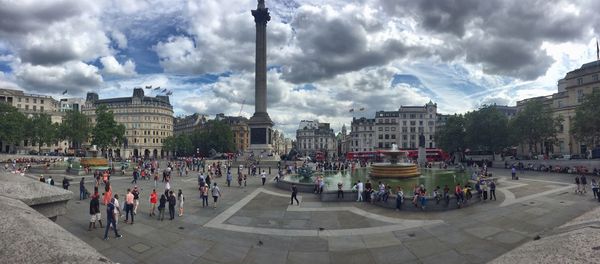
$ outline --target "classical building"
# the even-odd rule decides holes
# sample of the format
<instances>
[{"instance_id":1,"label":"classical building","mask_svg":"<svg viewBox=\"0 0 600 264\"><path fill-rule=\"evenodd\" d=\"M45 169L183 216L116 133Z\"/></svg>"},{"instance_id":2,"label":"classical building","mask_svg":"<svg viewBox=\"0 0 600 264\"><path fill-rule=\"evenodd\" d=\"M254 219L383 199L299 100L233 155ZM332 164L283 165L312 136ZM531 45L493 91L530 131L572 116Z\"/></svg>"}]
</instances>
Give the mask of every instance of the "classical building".
<instances>
[{"instance_id":1,"label":"classical building","mask_svg":"<svg viewBox=\"0 0 600 264\"><path fill-rule=\"evenodd\" d=\"M319 151L323 153L326 153L328 158L333 158L337 157L337 143L333 129L331 129L329 123L320 123L316 120L314 121L302 120L296 133L297 150L302 155L312 155Z\"/></svg>"},{"instance_id":2,"label":"classical building","mask_svg":"<svg viewBox=\"0 0 600 264\"><path fill-rule=\"evenodd\" d=\"M233 138L236 148L238 152L242 153L248 150L250 143L250 131L248 125L248 119L244 117L240 116L225 116L223 113L217 114L215 119L219 121L223 121L230 126L233 133Z\"/></svg>"},{"instance_id":3,"label":"classical building","mask_svg":"<svg viewBox=\"0 0 600 264\"><path fill-rule=\"evenodd\" d=\"M538 151L542 150L544 154L580 154L585 156L596 146L589 146L584 142L580 142L576 140L572 133L570 133L576 107L582 103L586 94L590 94L594 91L600 91L600 83L599 79L600 71L600 61L595 61L584 64L578 69L568 72L563 79L558 80L558 92L551 95L525 99L517 102L517 107L518 111L522 109L528 101L537 100L542 102L550 108L554 117L562 117L563 121L558 134L556 142L546 142L537 147ZM517 149L518 153L523 155L536 154L534 150L530 150L528 145L520 145Z\"/></svg>"},{"instance_id":4,"label":"classical building","mask_svg":"<svg viewBox=\"0 0 600 264\"><path fill-rule=\"evenodd\" d=\"M401 106L399 110L395 111L378 111L375 115L375 133L373 141L373 146L377 149L387 149L391 148L392 144L397 144L399 148L406 149L416 149L418 146L419 135L423 134L425 137L425 148L435 148L435 144L434 137L436 129L437 111L437 104L430 102L422 106Z\"/></svg>"},{"instance_id":5,"label":"classical building","mask_svg":"<svg viewBox=\"0 0 600 264\"><path fill-rule=\"evenodd\" d=\"M350 146L349 151L354 152L361 152L372 151L376 148L374 147L375 123L375 119L362 117L360 118L353 118L351 125L350 140Z\"/></svg>"},{"instance_id":6,"label":"classical building","mask_svg":"<svg viewBox=\"0 0 600 264\"><path fill-rule=\"evenodd\" d=\"M60 105L59 102L50 96L37 94L32 94L26 93L20 90L6 89L0 89L0 103L6 103L15 107L22 113L31 118L33 115L42 113L50 115L51 119L53 123L61 123L62 121L63 113L59 112ZM36 144L32 144L29 140L25 140L16 145L8 144L0 140L0 152L9 153L27 154L31 151L37 151L40 147ZM43 144L41 148L41 152L51 152L60 150L66 146L66 142L57 142L54 144Z\"/></svg>"},{"instance_id":7,"label":"classical building","mask_svg":"<svg viewBox=\"0 0 600 264\"><path fill-rule=\"evenodd\" d=\"M195 113L187 116L177 117L174 120L174 135L188 134L192 134L196 130L200 130L205 127L207 120L207 116L202 114Z\"/></svg>"},{"instance_id":8,"label":"classical building","mask_svg":"<svg viewBox=\"0 0 600 264\"><path fill-rule=\"evenodd\" d=\"M165 157L168 153L162 149L164 140L166 138L173 135L173 109L168 96L162 96L158 95L154 97L145 96L143 88L134 88L132 97L128 97L100 99L97 93L88 93L83 111L88 116L91 123L95 124L95 112L97 107L103 105L107 106L114 114L116 122L124 125L126 129L125 136L126 139L124 144L120 146L116 146L108 150L109 155L120 157L142 156L152 158Z\"/></svg>"},{"instance_id":9,"label":"classical building","mask_svg":"<svg viewBox=\"0 0 600 264\"><path fill-rule=\"evenodd\" d=\"M508 118L509 120L515 117L517 113L517 107L515 106L502 105L498 105L494 104L493 107Z\"/></svg>"},{"instance_id":10,"label":"classical building","mask_svg":"<svg viewBox=\"0 0 600 264\"><path fill-rule=\"evenodd\" d=\"M62 98L64 99L60 99L59 106L59 111L62 112L73 110L74 111L82 111L82 109L86 102L84 98Z\"/></svg>"},{"instance_id":11,"label":"classical building","mask_svg":"<svg viewBox=\"0 0 600 264\"><path fill-rule=\"evenodd\" d=\"M291 139L285 137L285 136L282 132L278 130L274 130L273 137L273 145L274 151L277 155L281 155L288 154L291 149Z\"/></svg>"}]
</instances>

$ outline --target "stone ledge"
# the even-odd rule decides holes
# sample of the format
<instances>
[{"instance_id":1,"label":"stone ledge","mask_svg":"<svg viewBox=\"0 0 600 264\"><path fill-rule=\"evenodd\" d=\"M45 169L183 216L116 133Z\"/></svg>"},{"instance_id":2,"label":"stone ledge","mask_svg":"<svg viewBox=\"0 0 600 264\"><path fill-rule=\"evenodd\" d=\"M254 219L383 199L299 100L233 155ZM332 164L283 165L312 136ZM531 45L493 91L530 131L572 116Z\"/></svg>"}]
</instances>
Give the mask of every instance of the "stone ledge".
<instances>
[{"instance_id":1,"label":"stone ledge","mask_svg":"<svg viewBox=\"0 0 600 264\"><path fill-rule=\"evenodd\" d=\"M3 239L0 239L0 263L113 263L109 260L93 248L56 224L21 201L0 195L0 235Z\"/></svg>"}]
</instances>

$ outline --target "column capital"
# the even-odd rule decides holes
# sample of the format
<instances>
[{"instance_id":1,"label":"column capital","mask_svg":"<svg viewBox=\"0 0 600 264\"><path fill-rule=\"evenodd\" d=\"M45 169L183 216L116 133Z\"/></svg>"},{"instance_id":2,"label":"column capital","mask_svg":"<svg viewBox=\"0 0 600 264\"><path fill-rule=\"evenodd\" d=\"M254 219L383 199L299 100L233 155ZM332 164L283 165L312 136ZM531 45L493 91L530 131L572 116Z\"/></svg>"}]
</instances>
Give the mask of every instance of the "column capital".
<instances>
[{"instance_id":1,"label":"column capital","mask_svg":"<svg viewBox=\"0 0 600 264\"><path fill-rule=\"evenodd\" d=\"M268 8L258 8L260 9L252 10L251 11L253 16L256 24L264 24L266 25L269 20L270 22L270 18L271 18L269 13Z\"/></svg>"}]
</instances>

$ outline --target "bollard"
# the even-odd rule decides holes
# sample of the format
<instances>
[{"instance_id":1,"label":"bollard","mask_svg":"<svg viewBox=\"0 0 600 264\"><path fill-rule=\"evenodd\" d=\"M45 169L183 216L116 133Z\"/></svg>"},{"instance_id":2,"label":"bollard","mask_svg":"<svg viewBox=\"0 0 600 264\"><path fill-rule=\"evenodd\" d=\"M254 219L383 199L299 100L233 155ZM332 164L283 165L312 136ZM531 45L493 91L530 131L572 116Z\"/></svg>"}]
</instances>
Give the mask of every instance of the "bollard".
<instances>
[{"instance_id":1,"label":"bollard","mask_svg":"<svg viewBox=\"0 0 600 264\"><path fill-rule=\"evenodd\" d=\"M267 168L270 170L268 170L269 172L267 173L271 174L271 167Z\"/></svg>"}]
</instances>

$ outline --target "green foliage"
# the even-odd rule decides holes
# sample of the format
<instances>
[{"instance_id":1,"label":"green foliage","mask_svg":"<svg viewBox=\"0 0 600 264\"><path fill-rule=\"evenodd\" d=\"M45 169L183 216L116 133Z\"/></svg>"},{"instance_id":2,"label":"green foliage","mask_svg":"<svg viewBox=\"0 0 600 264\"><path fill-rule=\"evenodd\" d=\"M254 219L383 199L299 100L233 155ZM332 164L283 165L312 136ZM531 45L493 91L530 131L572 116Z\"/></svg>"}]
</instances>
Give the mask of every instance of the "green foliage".
<instances>
[{"instance_id":1,"label":"green foliage","mask_svg":"<svg viewBox=\"0 0 600 264\"><path fill-rule=\"evenodd\" d=\"M18 112L17 108L5 103L0 103L0 140L12 144L16 144L25 138L25 125L27 121L26 116L19 112Z\"/></svg>"},{"instance_id":2,"label":"green foliage","mask_svg":"<svg viewBox=\"0 0 600 264\"><path fill-rule=\"evenodd\" d=\"M219 153L234 152L235 150L235 145L233 141L233 133L230 127L225 123L221 121L209 120L206 125L204 129L196 131L191 135L191 141L193 146L198 149L201 155L205 156L209 156L209 151L212 149Z\"/></svg>"},{"instance_id":3,"label":"green foliage","mask_svg":"<svg viewBox=\"0 0 600 264\"><path fill-rule=\"evenodd\" d=\"M106 106L102 105L96 108L96 124L92 132L92 144L97 145L100 149L105 150L110 146L117 146L123 143L124 140L125 128L123 124L119 124L115 121L113 112L108 110Z\"/></svg>"},{"instance_id":4,"label":"green foliage","mask_svg":"<svg viewBox=\"0 0 600 264\"><path fill-rule=\"evenodd\" d=\"M442 149L450 153L452 153L456 151L460 151L465 145L466 132L465 123L465 119L463 115L454 115L450 116L446 122L445 126L441 127L436 133L435 140L438 146Z\"/></svg>"},{"instance_id":5,"label":"green foliage","mask_svg":"<svg viewBox=\"0 0 600 264\"><path fill-rule=\"evenodd\" d=\"M194 151L194 147L191 139L189 135L181 134L183 135L173 136L168 137L164 140L163 147L164 149L170 152L175 153L175 156L184 156L193 155Z\"/></svg>"},{"instance_id":6,"label":"green foliage","mask_svg":"<svg viewBox=\"0 0 600 264\"><path fill-rule=\"evenodd\" d=\"M576 107L575 114L572 125L571 131L577 140L584 142L593 146L600 144L600 91L594 91L592 94L586 95L582 104Z\"/></svg>"},{"instance_id":7,"label":"green foliage","mask_svg":"<svg viewBox=\"0 0 600 264\"><path fill-rule=\"evenodd\" d=\"M58 139L65 139L71 141L71 147L76 148L80 148L82 143L86 141L89 137L91 130L91 126L88 121L87 117L81 112L71 110L66 112L66 114L59 128L58 135Z\"/></svg>"},{"instance_id":8,"label":"green foliage","mask_svg":"<svg viewBox=\"0 0 600 264\"><path fill-rule=\"evenodd\" d=\"M479 150L499 152L503 149L510 145L509 138L508 120L506 116L497 110L495 106L485 106L476 111L470 112L465 115L465 119L466 137L465 142L467 146L474 150Z\"/></svg>"},{"instance_id":9,"label":"green foliage","mask_svg":"<svg viewBox=\"0 0 600 264\"><path fill-rule=\"evenodd\" d=\"M554 118L548 106L544 105L542 101L533 100L526 103L524 107L516 116L512 121L510 125L513 139L516 143L528 144L530 149L537 154L538 152L537 147L543 143L546 142L552 143L556 141L556 136L559 131L562 121L563 121L561 117Z\"/></svg>"},{"instance_id":10,"label":"green foliage","mask_svg":"<svg viewBox=\"0 0 600 264\"><path fill-rule=\"evenodd\" d=\"M52 123L50 115L46 114L38 114L35 115L27 121L25 126L26 128L26 137L30 139L33 144L38 144L38 152L41 151L41 147L43 143L49 145L56 141L58 137L58 125Z\"/></svg>"}]
</instances>

